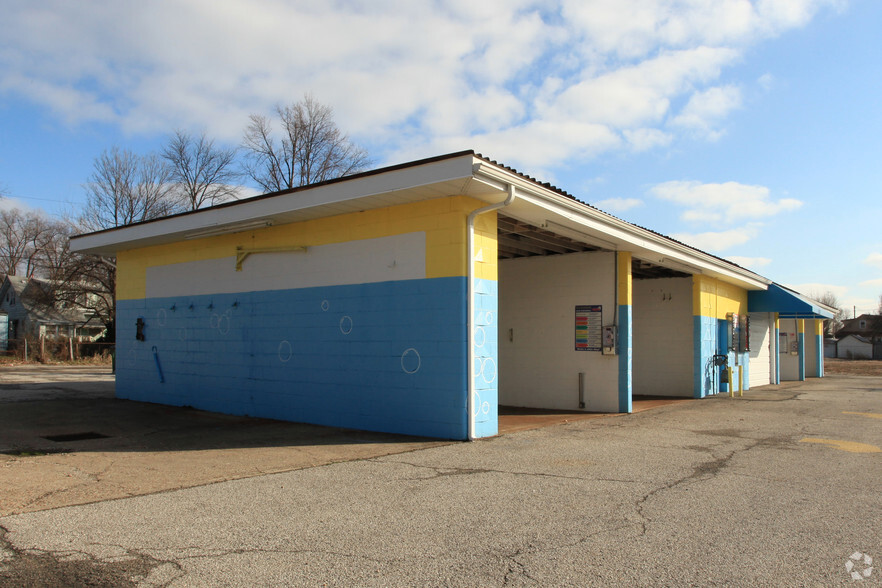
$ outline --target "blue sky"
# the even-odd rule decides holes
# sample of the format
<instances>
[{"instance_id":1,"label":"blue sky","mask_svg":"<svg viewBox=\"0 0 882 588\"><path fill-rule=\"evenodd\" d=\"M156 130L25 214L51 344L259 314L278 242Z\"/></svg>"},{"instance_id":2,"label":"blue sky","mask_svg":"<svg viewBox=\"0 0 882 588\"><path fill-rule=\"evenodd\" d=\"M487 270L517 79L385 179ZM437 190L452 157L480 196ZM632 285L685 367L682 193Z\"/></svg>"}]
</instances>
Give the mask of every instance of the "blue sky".
<instances>
[{"instance_id":1,"label":"blue sky","mask_svg":"<svg viewBox=\"0 0 882 588\"><path fill-rule=\"evenodd\" d=\"M831 290L848 310L875 311L882 291L882 45L882 4L876 0L514 0L281 2L276 0L225 1L81 2L0 0L0 185L7 197L0 205L39 208L51 214L76 213L85 200L83 188L97 155L114 145L142 153L158 149L172 130L204 131L224 143L238 146L250 113L270 114L275 104L297 101L307 92L334 108L338 124L382 166L470 148L561 188L624 219L670 235L812 295Z\"/></svg>"}]
</instances>

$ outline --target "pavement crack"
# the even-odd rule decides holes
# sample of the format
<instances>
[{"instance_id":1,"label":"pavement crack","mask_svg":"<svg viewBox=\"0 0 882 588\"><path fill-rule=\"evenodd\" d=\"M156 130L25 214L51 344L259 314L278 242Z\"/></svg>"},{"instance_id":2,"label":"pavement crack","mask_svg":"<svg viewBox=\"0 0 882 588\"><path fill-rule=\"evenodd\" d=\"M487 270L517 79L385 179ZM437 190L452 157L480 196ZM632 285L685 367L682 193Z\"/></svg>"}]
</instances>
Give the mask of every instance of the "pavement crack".
<instances>
[{"instance_id":1,"label":"pavement crack","mask_svg":"<svg viewBox=\"0 0 882 588\"><path fill-rule=\"evenodd\" d=\"M652 522L652 518L645 514L646 505L650 499L663 492L695 482L714 478L727 467L736 455L742 454L762 445L780 445L783 438L771 437L753 441L743 447L735 449L720 457L715 457L709 460L700 462L692 467L692 471L681 477L651 490L634 502L635 510L640 519L641 536L646 536L648 529L648 525ZM727 436L737 436L728 431L721 434Z\"/></svg>"},{"instance_id":2,"label":"pavement crack","mask_svg":"<svg viewBox=\"0 0 882 588\"><path fill-rule=\"evenodd\" d=\"M167 586L186 574L176 561L158 559L145 553L117 546L125 555L111 558L101 559L86 551L76 550L51 551L34 548L25 549L14 546L8 538L9 530L0 525L0 585L31 586L65 586L134 587L146 581L155 586ZM149 578L155 572L154 579Z\"/></svg>"},{"instance_id":3,"label":"pavement crack","mask_svg":"<svg viewBox=\"0 0 882 588\"><path fill-rule=\"evenodd\" d=\"M370 459L366 461L383 464L404 465L419 469L429 470L435 473L431 476L407 479L417 481L426 481L448 476L490 474L498 474L515 476L555 478L582 481L608 481L632 483L632 480L616 480L612 479L606 480L593 477L572 476L542 472L530 472L514 471L484 468L462 468L424 465L410 462L378 459Z\"/></svg>"}]
</instances>

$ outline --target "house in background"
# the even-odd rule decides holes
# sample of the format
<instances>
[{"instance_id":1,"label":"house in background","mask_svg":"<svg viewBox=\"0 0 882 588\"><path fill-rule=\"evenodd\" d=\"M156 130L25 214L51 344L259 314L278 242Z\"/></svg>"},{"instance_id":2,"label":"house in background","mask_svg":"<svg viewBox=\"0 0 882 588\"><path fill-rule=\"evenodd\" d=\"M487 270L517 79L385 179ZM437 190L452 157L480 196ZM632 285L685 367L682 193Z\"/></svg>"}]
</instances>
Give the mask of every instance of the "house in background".
<instances>
[{"instance_id":1,"label":"house in background","mask_svg":"<svg viewBox=\"0 0 882 588\"><path fill-rule=\"evenodd\" d=\"M882 315L868 314L863 314L852 319L843 320L843 326L835 333L838 340L837 358L849 358L882 359ZM850 335L854 338L849 338L844 347L843 343ZM870 349L868 353L866 348L869 343Z\"/></svg>"},{"instance_id":2,"label":"house in background","mask_svg":"<svg viewBox=\"0 0 882 588\"><path fill-rule=\"evenodd\" d=\"M5 342L4 350L17 341L30 337L34 339L63 337L78 340L92 340L104 332L105 327L94 319L89 311L83 308L58 308L54 305L46 302L46 294L50 285L47 281L38 278L7 275L0 286L0 313L6 315L6 327L0 343Z\"/></svg>"},{"instance_id":3,"label":"house in background","mask_svg":"<svg viewBox=\"0 0 882 588\"><path fill-rule=\"evenodd\" d=\"M873 359L874 345L872 341L860 335L848 334L837 341L837 357L841 359Z\"/></svg>"}]
</instances>

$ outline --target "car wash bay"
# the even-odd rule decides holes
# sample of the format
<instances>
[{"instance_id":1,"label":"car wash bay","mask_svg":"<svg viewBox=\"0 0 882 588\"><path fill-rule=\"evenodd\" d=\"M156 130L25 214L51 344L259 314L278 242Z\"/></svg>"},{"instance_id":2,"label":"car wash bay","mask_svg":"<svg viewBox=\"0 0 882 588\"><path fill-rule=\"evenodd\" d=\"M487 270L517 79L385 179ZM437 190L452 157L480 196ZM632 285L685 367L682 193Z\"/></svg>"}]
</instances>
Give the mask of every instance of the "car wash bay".
<instances>
[{"instance_id":1,"label":"car wash bay","mask_svg":"<svg viewBox=\"0 0 882 588\"><path fill-rule=\"evenodd\" d=\"M498 220L499 286L499 402L502 414L523 413L515 408L612 413L633 411L632 398L640 402L645 397L693 398L693 279L689 274L632 258L629 254L608 250L500 214ZM628 348L627 322L631 324L630 338L632 353L630 387L627 381L627 357L618 350ZM622 296L630 272L631 304Z\"/></svg>"}]
</instances>

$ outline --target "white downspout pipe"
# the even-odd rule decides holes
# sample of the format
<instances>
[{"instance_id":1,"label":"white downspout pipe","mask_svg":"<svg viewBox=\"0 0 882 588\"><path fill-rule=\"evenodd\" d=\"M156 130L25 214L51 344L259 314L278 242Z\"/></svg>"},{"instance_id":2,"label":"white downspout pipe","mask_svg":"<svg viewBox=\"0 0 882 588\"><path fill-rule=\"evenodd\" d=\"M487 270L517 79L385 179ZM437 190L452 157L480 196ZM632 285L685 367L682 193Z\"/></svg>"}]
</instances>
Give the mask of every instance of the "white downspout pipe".
<instances>
[{"instance_id":1,"label":"white downspout pipe","mask_svg":"<svg viewBox=\"0 0 882 588\"><path fill-rule=\"evenodd\" d=\"M514 184L508 184L508 196L505 201L476 209L468 215L467 224L467 326L468 333L467 354L468 361L467 398L468 440L475 440L475 418L474 407L475 379L474 375L475 363L474 345L475 341L474 324L474 288L475 274L474 259L475 255L474 248L474 225L476 217L485 213L506 207L512 203L516 197Z\"/></svg>"}]
</instances>

